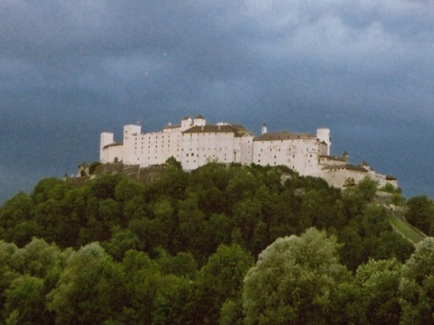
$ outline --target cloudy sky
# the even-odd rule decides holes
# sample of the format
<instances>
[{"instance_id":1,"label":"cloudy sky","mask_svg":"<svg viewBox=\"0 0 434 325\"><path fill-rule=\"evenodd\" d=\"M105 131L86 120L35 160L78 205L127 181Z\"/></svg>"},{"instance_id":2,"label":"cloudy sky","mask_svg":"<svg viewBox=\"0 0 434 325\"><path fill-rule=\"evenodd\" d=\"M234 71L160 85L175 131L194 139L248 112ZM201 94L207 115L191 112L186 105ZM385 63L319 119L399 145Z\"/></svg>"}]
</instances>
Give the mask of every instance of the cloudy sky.
<instances>
[{"instance_id":1,"label":"cloudy sky","mask_svg":"<svg viewBox=\"0 0 434 325\"><path fill-rule=\"evenodd\" d=\"M100 131L114 131L119 136L124 124L141 122L143 131L157 131L169 122L177 123L183 116L202 114L211 123L222 121L240 123L257 134L265 120L270 131L285 130L314 133L317 127L330 127L333 139L332 154L339 154L347 149L353 164L366 160L377 172L396 175L406 196L425 194L434 197L434 126L434 1L430 0L180 0L87 0L39 0L0 0L0 203L21 190L29 191L40 178L51 176L60 177L66 173L75 173L77 165L83 161L91 162L98 159Z\"/></svg>"}]
</instances>

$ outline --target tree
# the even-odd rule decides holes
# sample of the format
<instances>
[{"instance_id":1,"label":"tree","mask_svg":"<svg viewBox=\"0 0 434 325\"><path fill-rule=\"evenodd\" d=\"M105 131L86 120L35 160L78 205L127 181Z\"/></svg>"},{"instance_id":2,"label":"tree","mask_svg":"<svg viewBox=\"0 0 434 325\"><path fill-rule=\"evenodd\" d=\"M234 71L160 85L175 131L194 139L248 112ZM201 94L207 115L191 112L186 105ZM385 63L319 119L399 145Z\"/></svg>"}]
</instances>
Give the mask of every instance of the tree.
<instances>
[{"instance_id":1,"label":"tree","mask_svg":"<svg viewBox=\"0 0 434 325\"><path fill-rule=\"evenodd\" d=\"M98 243L92 243L82 248L71 256L65 269L61 275L56 288L48 294L49 305L48 303L49 310L53 311L56 315L56 323L65 325L72 324L100 324L105 320L110 318L111 314L107 309L107 298L102 304L99 300L104 296L111 296L110 293L99 289L98 284L107 276L104 276L104 267L105 263L110 261L110 258L104 251ZM116 287L111 288L116 290Z\"/></svg>"},{"instance_id":2,"label":"tree","mask_svg":"<svg viewBox=\"0 0 434 325\"><path fill-rule=\"evenodd\" d=\"M399 289L401 300L400 300L403 311L401 322L402 325L411 324L430 324L434 323L434 238L428 237L416 245L416 250L402 267L402 274Z\"/></svg>"},{"instance_id":3,"label":"tree","mask_svg":"<svg viewBox=\"0 0 434 325\"><path fill-rule=\"evenodd\" d=\"M356 274L356 282L361 290L361 299L360 303L366 310L365 315L367 324L377 325L384 324L399 324L401 313L401 307L399 303L398 291L400 279L401 264L395 259L375 261L371 259L365 264L359 267Z\"/></svg>"},{"instance_id":4,"label":"tree","mask_svg":"<svg viewBox=\"0 0 434 325\"><path fill-rule=\"evenodd\" d=\"M261 253L255 266L249 270L244 280L243 306L246 317L244 323L248 325L259 324L325 324L327 320L327 314L330 307L330 292L342 281L349 276L348 270L338 263L337 255L338 245L335 237L327 237L325 233L311 228L299 237L294 235L278 239Z\"/></svg>"},{"instance_id":5,"label":"tree","mask_svg":"<svg viewBox=\"0 0 434 325\"><path fill-rule=\"evenodd\" d=\"M426 234L431 234L430 231L431 226L434 220L434 204L432 200L425 196L418 196L416 197L410 198L407 202L408 211L406 212L405 216L408 222Z\"/></svg>"},{"instance_id":6,"label":"tree","mask_svg":"<svg viewBox=\"0 0 434 325\"><path fill-rule=\"evenodd\" d=\"M65 257L61 255L60 249L54 244L47 244L43 239L33 238L31 242L24 247L15 251L11 259L10 263L16 271L17 271L21 274L28 274L42 279L46 278L48 274L59 273L62 271L66 264Z\"/></svg>"},{"instance_id":7,"label":"tree","mask_svg":"<svg viewBox=\"0 0 434 325\"><path fill-rule=\"evenodd\" d=\"M215 254L210 257L206 265L201 269L198 281L198 285L194 303L195 309L193 315L196 323L207 324L218 324L220 310L227 299L235 300L240 297L242 288L242 282L246 272L252 266L253 262L252 256L238 245L234 245L228 246L224 245L220 245Z\"/></svg>"},{"instance_id":8,"label":"tree","mask_svg":"<svg viewBox=\"0 0 434 325\"><path fill-rule=\"evenodd\" d=\"M93 175L96 170L98 166L102 165L99 161L96 161L92 162L89 166L89 174L92 175Z\"/></svg>"},{"instance_id":9,"label":"tree","mask_svg":"<svg viewBox=\"0 0 434 325\"><path fill-rule=\"evenodd\" d=\"M7 324L11 324L30 325L35 324L47 325L52 324L54 319L53 314L49 312L46 308L44 281L42 279L28 275L22 275L14 280L6 292L6 301L3 312L6 318Z\"/></svg>"},{"instance_id":10,"label":"tree","mask_svg":"<svg viewBox=\"0 0 434 325\"><path fill-rule=\"evenodd\" d=\"M359 182L358 186L357 186L363 199L367 202L368 202L372 201L376 193L378 186L378 182L375 181L368 177L366 177L361 181Z\"/></svg>"}]
</instances>

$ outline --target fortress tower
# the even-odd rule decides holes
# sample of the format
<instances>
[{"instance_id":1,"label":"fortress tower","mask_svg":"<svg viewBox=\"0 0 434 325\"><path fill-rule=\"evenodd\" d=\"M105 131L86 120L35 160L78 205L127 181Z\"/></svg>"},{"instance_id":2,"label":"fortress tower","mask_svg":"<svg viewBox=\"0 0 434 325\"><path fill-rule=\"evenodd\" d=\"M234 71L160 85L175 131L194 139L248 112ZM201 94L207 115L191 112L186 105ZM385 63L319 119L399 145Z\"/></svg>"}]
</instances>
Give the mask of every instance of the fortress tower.
<instances>
[{"instance_id":1,"label":"fortress tower","mask_svg":"<svg viewBox=\"0 0 434 325\"><path fill-rule=\"evenodd\" d=\"M317 131L316 137L322 142L324 142L327 146L327 155L330 155L331 140L330 133L330 129L324 128L318 128Z\"/></svg>"},{"instance_id":2,"label":"fortress tower","mask_svg":"<svg viewBox=\"0 0 434 325\"><path fill-rule=\"evenodd\" d=\"M138 138L141 133L141 125L124 125L123 140L124 154L123 158L125 164L137 164L137 159L135 159L137 155L137 144Z\"/></svg>"}]
</instances>

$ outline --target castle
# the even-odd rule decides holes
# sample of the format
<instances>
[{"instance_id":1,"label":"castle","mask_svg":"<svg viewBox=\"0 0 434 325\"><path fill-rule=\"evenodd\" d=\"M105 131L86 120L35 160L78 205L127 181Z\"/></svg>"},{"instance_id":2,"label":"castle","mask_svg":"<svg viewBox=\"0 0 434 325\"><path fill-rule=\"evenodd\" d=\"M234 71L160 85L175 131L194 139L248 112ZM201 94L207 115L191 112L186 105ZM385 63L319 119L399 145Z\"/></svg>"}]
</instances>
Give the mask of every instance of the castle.
<instances>
[{"instance_id":1,"label":"castle","mask_svg":"<svg viewBox=\"0 0 434 325\"><path fill-rule=\"evenodd\" d=\"M255 164L265 166L271 166L284 165L296 171L301 175L319 177L325 179L330 186L341 188L349 184L356 184L367 176L378 182L379 187L390 184L397 188L397 180L392 176L377 174L365 161L359 165L349 165L349 156L346 152L341 156L330 156L331 143L330 130L323 128L317 129L316 135L310 134L286 132L268 132L266 125L263 125L261 135L257 136L247 131L242 125L224 123L208 124L203 116L200 115L194 118L184 117L178 125L168 124L163 130L158 132L142 133L140 125L125 125L123 131L123 143L116 143L112 132L101 132L100 151L100 163L112 163L121 162L126 165L137 165L144 167L165 163L168 158L173 157L180 162L184 170L192 170L211 162L217 162L226 164L237 163L244 165Z\"/></svg>"}]
</instances>

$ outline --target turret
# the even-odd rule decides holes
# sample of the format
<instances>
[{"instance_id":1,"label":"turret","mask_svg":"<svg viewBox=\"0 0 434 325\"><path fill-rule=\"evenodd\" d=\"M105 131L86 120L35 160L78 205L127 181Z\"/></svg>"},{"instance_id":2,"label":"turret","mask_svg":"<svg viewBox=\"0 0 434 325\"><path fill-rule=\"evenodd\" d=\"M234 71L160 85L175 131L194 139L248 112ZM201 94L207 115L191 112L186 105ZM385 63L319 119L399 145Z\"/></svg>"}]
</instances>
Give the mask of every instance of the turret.
<instances>
[{"instance_id":1,"label":"turret","mask_svg":"<svg viewBox=\"0 0 434 325\"><path fill-rule=\"evenodd\" d=\"M105 163L106 162L105 159L106 159L104 153L103 148L107 146L107 145L114 144L114 133L110 132L102 132L100 136L100 161L101 163Z\"/></svg>"},{"instance_id":2,"label":"turret","mask_svg":"<svg viewBox=\"0 0 434 325\"><path fill-rule=\"evenodd\" d=\"M198 115L198 116L194 118L193 123L194 126L200 126L204 127L206 125L206 121L204 117L200 115Z\"/></svg>"},{"instance_id":3,"label":"turret","mask_svg":"<svg viewBox=\"0 0 434 325\"><path fill-rule=\"evenodd\" d=\"M124 133L123 135L124 143L130 138L133 136L137 136L137 135L141 134L141 125L135 125L131 124L133 125L125 125L124 128Z\"/></svg>"},{"instance_id":4,"label":"turret","mask_svg":"<svg viewBox=\"0 0 434 325\"><path fill-rule=\"evenodd\" d=\"M181 127L180 129L182 132L187 130L188 129L192 127L192 123L193 123L192 119L189 117L184 117L181 121Z\"/></svg>"},{"instance_id":5,"label":"turret","mask_svg":"<svg viewBox=\"0 0 434 325\"><path fill-rule=\"evenodd\" d=\"M317 128L317 133L316 135L318 140L325 143L327 146L327 155L330 155L331 140L330 133L330 129L324 128L319 128L318 130Z\"/></svg>"}]
</instances>

